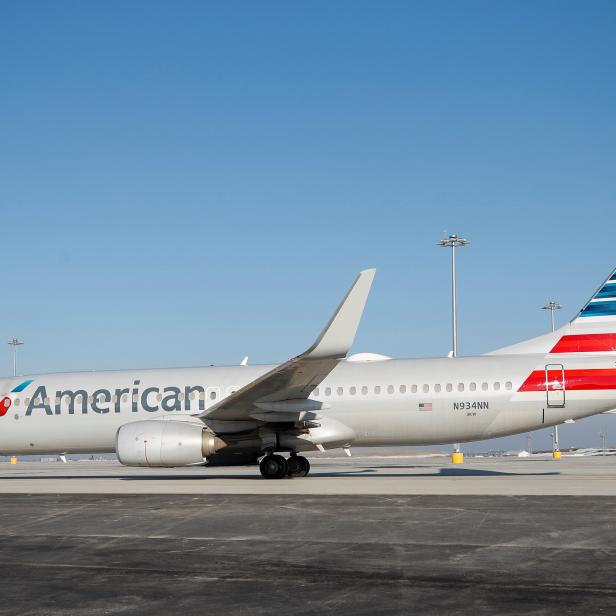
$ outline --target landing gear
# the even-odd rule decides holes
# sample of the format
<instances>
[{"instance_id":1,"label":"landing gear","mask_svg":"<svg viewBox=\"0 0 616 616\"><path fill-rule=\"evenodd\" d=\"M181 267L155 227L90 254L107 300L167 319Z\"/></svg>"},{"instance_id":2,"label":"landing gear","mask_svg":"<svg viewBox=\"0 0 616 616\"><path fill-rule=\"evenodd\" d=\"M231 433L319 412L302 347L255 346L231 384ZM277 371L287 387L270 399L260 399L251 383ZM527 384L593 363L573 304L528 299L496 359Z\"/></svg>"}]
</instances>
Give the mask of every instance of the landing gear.
<instances>
[{"instance_id":1,"label":"landing gear","mask_svg":"<svg viewBox=\"0 0 616 616\"><path fill-rule=\"evenodd\" d=\"M281 479L287 477L293 478L296 477L304 477L309 474L310 467L310 463L305 457L292 454L288 460L281 455L269 454L260 461L260 470L263 477L267 479Z\"/></svg>"},{"instance_id":2,"label":"landing gear","mask_svg":"<svg viewBox=\"0 0 616 616\"><path fill-rule=\"evenodd\" d=\"M289 470L289 466L286 459L283 456L270 454L265 456L260 463L260 470L263 477L267 479L281 479L287 476Z\"/></svg>"},{"instance_id":3,"label":"landing gear","mask_svg":"<svg viewBox=\"0 0 616 616\"><path fill-rule=\"evenodd\" d=\"M310 468L310 464L307 458L293 454L292 454L288 461L288 476L293 478L294 477L304 477L308 475Z\"/></svg>"}]
</instances>

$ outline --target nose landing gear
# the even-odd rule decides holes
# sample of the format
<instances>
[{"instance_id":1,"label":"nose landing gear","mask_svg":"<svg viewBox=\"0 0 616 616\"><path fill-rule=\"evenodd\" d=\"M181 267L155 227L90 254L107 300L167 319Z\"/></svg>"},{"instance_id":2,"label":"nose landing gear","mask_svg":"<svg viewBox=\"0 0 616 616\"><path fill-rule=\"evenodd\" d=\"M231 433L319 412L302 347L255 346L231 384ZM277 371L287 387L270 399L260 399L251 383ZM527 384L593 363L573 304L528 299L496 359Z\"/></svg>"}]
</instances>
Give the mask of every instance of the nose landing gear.
<instances>
[{"instance_id":1,"label":"nose landing gear","mask_svg":"<svg viewBox=\"0 0 616 616\"><path fill-rule=\"evenodd\" d=\"M287 477L293 478L296 477L304 477L309 474L310 467L310 463L305 457L292 454L288 460L281 455L273 454L268 454L260 461L260 471L263 477L267 479L281 479Z\"/></svg>"}]
</instances>

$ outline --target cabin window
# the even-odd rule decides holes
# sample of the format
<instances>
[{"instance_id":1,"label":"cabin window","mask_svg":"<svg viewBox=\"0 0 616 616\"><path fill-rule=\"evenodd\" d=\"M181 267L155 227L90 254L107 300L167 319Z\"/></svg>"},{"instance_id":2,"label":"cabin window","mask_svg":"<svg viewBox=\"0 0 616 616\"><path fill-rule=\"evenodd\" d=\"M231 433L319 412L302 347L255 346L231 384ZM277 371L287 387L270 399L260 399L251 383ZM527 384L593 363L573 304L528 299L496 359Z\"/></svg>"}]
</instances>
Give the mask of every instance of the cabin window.
<instances>
[{"instance_id":1,"label":"cabin window","mask_svg":"<svg viewBox=\"0 0 616 616\"><path fill-rule=\"evenodd\" d=\"M482 385L482 389L483 391L487 391L488 389L488 384L487 382L483 382Z\"/></svg>"},{"instance_id":2,"label":"cabin window","mask_svg":"<svg viewBox=\"0 0 616 616\"><path fill-rule=\"evenodd\" d=\"M451 383L447 383L446 386L446 390L447 392L451 392L453 389L453 387Z\"/></svg>"},{"instance_id":3,"label":"cabin window","mask_svg":"<svg viewBox=\"0 0 616 616\"><path fill-rule=\"evenodd\" d=\"M393 394L395 390L393 385L389 385L387 388L387 393L389 394Z\"/></svg>"},{"instance_id":4,"label":"cabin window","mask_svg":"<svg viewBox=\"0 0 616 616\"><path fill-rule=\"evenodd\" d=\"M26 397L24 401L24 404L29 405L30 402L30 398L28 397Z\"/></svg>"},{"instance_id":5,"label":"cabin window","mask_svg":"<svg viewBox=\"0 0 616 616\"><path fill-rule=\"evenodd\" d=\"M429 391L429 386L428 384L424 384L422 388L422 390L424 393L428 393Z\"/></svg>"},{"instance_id":6,"label":"cabin window","mask_svg":"<svg viewBox=\"0 0 616 616\"><path fill-rule=\"evenodd\" d=\"M349 389L350 396L351 395L355 395L357 390L355 386L351 386Z\"/></svg>"},{"instance_id":7,"label":"cabin window","mask_svg":"<svg viewBox=\"0 0 616 616\"><path fill-rule=\"evenodd\" d=\"M434 389L435 392L441 392L442 386L441 388L441 384L435 384Z\"/></svg>"},{"instance_id":8,"label":"cabin window","mask_svg":"<svg viewBox=\"0 0 616 616\"><path fill-rule=\"evenodd\" d=\"M457 388L459 392L463 392L465 389L464 383L458 383Z\"/></svg>"},{"instance_id":9,"label":"cabin window","mask_svg":"<svg viewBox=\"0 0 616 616\"><path fill-rule=\"evenodd\" d=\"M159 392L156 396L156 400L159 401L163 400L162 399L162 394L160 393Z\"/></svg>"},{"instance_id":10,"label":"cabin window","mask_svg":"<svg viewBox=\"0 0 616 616\"><path fill-rule=\"evenodd\" d=\"M470 392L471 391L476 391L476 384L475 382L471 382L469 385Z\"/></svg>"},{"instance_id":11,"label":"cabin window","mask_svg":"<svg viewBox=\"0 0 616 616\"><path fill-rule=\"evenodd\" d=\"M313 390L313 392L314 396L318 397L319 395L319 389L318 387Z\"/></svg>"},{"instance_id":12,"label":"cabin window","mask_svg":"<svg viewBox=\"0 0 616 616\"><path fill-rule=\"evenodd\" d=\"M505 384L505 388L508 390L511 390L512 388L512 383L509 381L508 380Z\"/></svg>"},{"instance_id":13,"label":"cabin window","mask_svg":"<svg viewBox=\"0 0 616 616\"><path fill-rule=\"evenodd\" d=\"M499 391L500 389L500 382L494 382L493 386L495 391Z\"/></svg>"},{"instance_id":14,"label":"cabin window","mask_svg":"<svg viewBox=\"0 0 616 616\"><path fill-rule=\"evenodd\" d=\"M405 394L406 392L406 385L401 385L400 384L399 391L401 394Z\"/></svg>"},{"instance_id":15,"label":"cabin window","mask_svg":"<svg viewBox=\"0 0 616 616\"><path fill-rule=\"evenodd\" d=\"M205 400L205 392L203 391L202 390L199 394L199 399L201 400Z\"/></svg>"},{"instance_id":16,"label":"cabin window","mask_svg":"<svg viewBox=\"0 0 616 616\"><path fill-rule=\"evenodd\" d=\"M338 387L337 390L337 394L338 396L342 396L343 394L343 387Z\"/></svg>"},{"instance_id":17,"label":"cabin window","mask_svg":"<svg viewBox=\"0 0 616 616\"><path fill-rule=\"evenodd\" d=\"M93 396L89 396L88 398L88 402L91 404L92 404L94 400ZM136 397L137 396L133 396L134 401Z\"/></svg>"},{"instance_id":18,"label":"cabin window","mask_svg":"<svg viewBox=\"0 0 616 616\"><path fill-rule=\"evenodd\" d=\"M379 395L381 392L381 387L379 386L375 386L374 389L374 394Z\"/></svg>"},{"instance_id":19,"label":"cabin window","mask_svg":"<svg viewBox=\"0 0 616 616\"><path fill-rule=\"evenodd\" d=\"M129 395L125 394L123 395L122 396L122 402L125 403L128 401L128 396Z\"/></svg>"},{"instance_id":20,"label":"cabin window","mask_svg":"<svg viewBox=\"0 0 616 616\"><path fill-rule=\"evenodd\" d=\"M367 395L368 393L368 387L366 386L362 386L361 391L362 395Z\"/></svg>"},{"instance_id":21,"label":"cabin window","mask_svg":"<svg viewBox=\"0 0 616 616\"><path fill-rule=\"evenodd\" d=\"M18 398L17 397L14 401L15 406L19 406L20 404L20 399Z\"/></svg>"},{"instance_id":22,"label":"cabin window","mask_svg":"<svg viewBox=\"0 0 616 616\"><path fill-rule=\"evenodd\" d=\"M326 387L325 390L325 396L331 396L332 391L331 387Z\"/></svg>"},{"instance_id":23,"label":"cabin window","mask_svg":"<svg viewBox=\"0 0 616 616\"><path fill-rule=\"evenodd\" d=\"M412 393L417 393L418 389L418 386L415 384L413 384L411 388Z\"/></svg>"},{"instance_id":24,"label":"cabin window","mask_svg":"<svg viewBox=\"0 0 616 616\"><path fill-rule=\"evenodd\" d=\"M215 400L216 398L216 391L212 391L214 390L210 391L209 396L210 400Z\"/></svg>"}]
</instances>

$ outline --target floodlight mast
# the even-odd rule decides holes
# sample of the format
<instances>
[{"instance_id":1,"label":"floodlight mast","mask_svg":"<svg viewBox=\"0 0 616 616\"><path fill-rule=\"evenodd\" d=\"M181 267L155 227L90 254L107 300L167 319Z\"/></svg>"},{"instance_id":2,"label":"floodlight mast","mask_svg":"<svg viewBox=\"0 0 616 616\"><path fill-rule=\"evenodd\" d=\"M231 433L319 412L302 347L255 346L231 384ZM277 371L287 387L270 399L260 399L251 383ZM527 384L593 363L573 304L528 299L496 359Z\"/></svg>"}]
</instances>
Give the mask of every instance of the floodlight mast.
<instances>
[{"instance_id":1,"label":"floodlight mast","mask_svg":"<svg viewBox=\"0 0 616 616\"><path fill-rule=\"evenodd\" d=\"M604 430L599 433L602 443L602 455L604 456L606 455L607 443L607 432Z\"/></svg>"},{"instance_id":2,"label":"floodlight mast","mask_svg":"<svg viewBox=\"0 0 616 616\"><path fill-rule=\"evenodd\" d=\"M541 308L544 310L549 310L550 312L551 331L554 332L555 330L555 314L554 316L555 311L561 309L562 305L554 301L549 301Z\"/></svg>"},{"instance_id":3,"label":"floodlight mast","mask_svg":"<svg viewBox=\"0 0 616 616\"><path fill-rule=\"evenodd\" d=\"M13 370L13 376L17 376L17 363L16 359L17 351L17 347L22 345L25 343L14 336L8 343L12 348Z\"/></svg>"},{"instance_id":4,"label":"floodlight mast","mask_svg":"<svg viewBox=\"0 0 616 616\"><path fill-rule=\"evenodd\" d=\"M450 234L448 238L438 241L436 246L451 248L451 278L452 300L452 356L457 357L457 299L456 276L456 255L455 251L456 247L461 247L469 245L470 241L459 237L455 234Z\"/></svg>"},{"instance_id":5,"label":"floodlight mast","mask_svg":"<svg viewBox=\"0 0 616 616\"><path fill-rule=\"evenodd\" d=\"M555 311L562 308L561 304L552 300L546 303L542 308L543 310L547 310L550 312L550 316L551 330L553 334L555 331ZM552 439L553 441L553 451L559 451L558 425L555 425L553 431Z\"/></svg>"}]
</instances>

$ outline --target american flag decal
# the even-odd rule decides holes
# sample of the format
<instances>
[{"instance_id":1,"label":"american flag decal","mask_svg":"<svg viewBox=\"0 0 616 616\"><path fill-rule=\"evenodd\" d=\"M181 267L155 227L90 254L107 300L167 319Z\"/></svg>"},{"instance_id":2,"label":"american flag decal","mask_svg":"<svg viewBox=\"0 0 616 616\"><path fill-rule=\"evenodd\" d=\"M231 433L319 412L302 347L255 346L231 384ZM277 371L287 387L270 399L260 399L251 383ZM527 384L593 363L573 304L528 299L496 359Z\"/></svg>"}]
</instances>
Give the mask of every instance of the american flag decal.
<instances>
[{"instance_id":1,"label":"american flag decal","mask_svg":"<svg viewBox=\"0 0 616 616\"><path fill-rule=\"evenodd\" d=\"M432 403L430 402L420 402L422 403L418 403L418 410L423 411L432 411Z\"/></svg>"}]
</instances>

